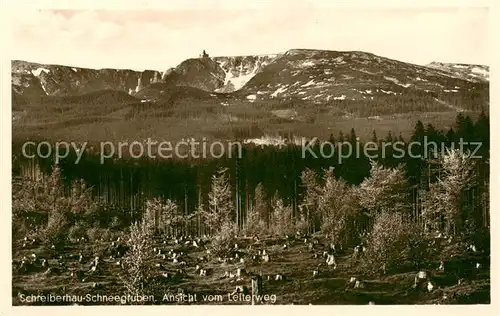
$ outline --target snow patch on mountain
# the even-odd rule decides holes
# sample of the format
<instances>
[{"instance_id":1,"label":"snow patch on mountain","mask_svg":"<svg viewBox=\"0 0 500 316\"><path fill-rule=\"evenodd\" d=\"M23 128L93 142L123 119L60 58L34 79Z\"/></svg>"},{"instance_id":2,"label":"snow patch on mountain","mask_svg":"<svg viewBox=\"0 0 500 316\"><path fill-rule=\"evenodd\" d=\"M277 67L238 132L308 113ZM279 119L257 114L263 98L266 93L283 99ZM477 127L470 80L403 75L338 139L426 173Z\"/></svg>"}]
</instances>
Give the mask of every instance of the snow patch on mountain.
<instances>
[{"instance_id":1,"label":"snow patch on mountain","mask_svg":"<svg viewBox=\"0 0 500 316\"><path fill-rule=\"evenodd\" d=\"M36 69L31 71L31 72L34 76L39 77L42 71L48 74L49 72L50 74L50 70L42 67Z\"/></svg>"},{"instance_id":2,"label":"snow patch on mountain","mask_svg":"<svg viewBox=\"0 0 500 316\"><path fill-rule=\"evenodd\" d=\"M384 76L385 79L405 88L409 88L407 87L411 86L411 83L399 83L401 82L397 79L392 77L386 76Z\"/></svg>"},{"instance_id":3,"label":"snow patch on mountain","mask_svg":"<svg viewBox=\"0 0 500 316\"><path fill-rule=\"evenodd\" d=\"M301 65L303 67L310 67L315 65L315 63L311 61L304 61L306 62L302 62Z\"/></svg>"},{"instance_id":4,"label":"snow patch on mountain","mask_svg":"<svg viewBox=\"0 0 500 316\"><path fill-rule=\"evenodd\" d=\"M489 78L489 71L483 68L477 67L478 66L471 68L471 72L473 72L473 73L481 75L487 78L488 76Z\"/></svg>"},{"instance_id":5,"label":"snow patch on mountain","mask_svg":"<svg viewBox=\"0 0 500 316\"><path fill-rule=\"evenodd\" d=\"M458 112L463 112L466 111L462 108L455 106L452 105L444 101L437 98L434 98L435 101L448 107Z\"/></svg>"},{"instance_id":6,"label":"snow patch on mountain","mask_svg":"<svg viewBox=\"0 0 500 316\"><path fill-rule=\"evenodd\" d=\"M343 56L339 56L335 58L333 58L333 60L334 62L339 65L347 63L344 60Z\"/></svg>"},{"instance_id":7,"label":"snow patch on mountain","mask_svg":"<svg viewBox=\"0 0 500 316\"><path fill-rule=\"evenodd\" d=\"M300 86L303 87L307 87L311 86L315 84L314 80L310 80L310 81Z\"/></svg>"},{"instance_id":8,"label":"snow patch on mountain","mask_svg":"<svg viewBox=\"0 0 500 316\"><path fill-rule=\"evenodd\" d=\"M278 97L281 93L286 91L288 87L288 85L285 85L279 88L274 92L271 95L271 97L276 98L274 97Z\"/></svg>"},{"instance_id":9,"label":"snow patch on mountain","mask_svg":"<svg viewBox=\"0 0 500 316\"><path fill-rule=\"evenodd\" d=\"M386 94L391 94L396 95L398 94L392 91L387 91L383 89L380 89L380 91Z\"/></svg>"},{"instance_id":10,"label":"snow patch on mountain","mask_svg":"<svg viewBox=\"0 0 500 316\"><path fill-rule=\"evenodd\" d=\"M271 54L269 55L241 56L221 57L213 57L212 59L217 63L224 73L223 86L215 90L218 92L231 92L239 90L266 66L274 60L279 54Z\"/></svg>"},{"instance_id":11,"label":"snow patch on mountain","mask_svg":"<svg viewBox=\"0 0 500 316\"><path fill-rule=\"evenodd\" d=\"M40 84L42 88L46 95L49 95L49 93L48 93L46 88L42 81L41 80Z\"/></svg>"},{"instance_id":12,"label":"snow patch on mountain","mask_svg":"<svg viewBox=\"0 0 500 316\"><path fill-rule=\"evenodd\" d=\"M138 80L137 85L135 89L135 93L139 92L141 87L141 79L139 76Z\"/></svg>"},{"instance_id":13,"label":"snow patch on mountain","mask_svg":"<svg viewBox=\"0 0 500 316\"><path fill-rule=\"evenodd\" d=\"M225 85L228 85L230 82L234 87L234 91L241 89L258 71L258 66L256 65L253 70L249 73L247 74L242 73L244 72L240 72L240 75L235 76L229 71L225 71L226 75L225 80Z\"/></svg>"},{"instance_id":14,"label":"snow patch on mountain","mask_svg":"<svg viewBox=\"0 0 500 316\"><path fill-rule=\"evenodd\" d=\"M462 64L448 63L437 62L433 62L427 65L427 67L435 69L440 70L442 75L446 75L474 82L489 81L489 66L484 65Z\"/></svg>"}]
</instances>

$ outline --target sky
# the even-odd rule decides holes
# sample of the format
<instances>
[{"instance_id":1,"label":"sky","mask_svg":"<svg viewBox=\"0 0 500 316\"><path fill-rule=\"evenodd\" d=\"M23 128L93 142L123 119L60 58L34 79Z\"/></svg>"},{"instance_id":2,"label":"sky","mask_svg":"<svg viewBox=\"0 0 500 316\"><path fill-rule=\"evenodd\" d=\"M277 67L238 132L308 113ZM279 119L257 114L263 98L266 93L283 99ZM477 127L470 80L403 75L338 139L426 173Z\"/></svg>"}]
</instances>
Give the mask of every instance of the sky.
<instances>
[{"instance_id":1,"label":"sky","mask_svg":"<svg viewBox=\"0 0 500 316\"><path fill-rule=\"evenodd\" d=\"M280 6L279 8L256 7L243 10L235 8L222 9L146 11L76 10L43 10L27 9L12 18L12 58L50 64L58 64L92 68L124 68L138 70L150 69L163 70L174 67L187 58L197 57L204 48L211 56L225 56L279 53L295 48L304 48L346 51L353 50L370 52L381 56L418 64L426 64L432 61L489 64L488 47L488 8L423 8L329 7L313 7Z\"/></svg>"}]
</instances>

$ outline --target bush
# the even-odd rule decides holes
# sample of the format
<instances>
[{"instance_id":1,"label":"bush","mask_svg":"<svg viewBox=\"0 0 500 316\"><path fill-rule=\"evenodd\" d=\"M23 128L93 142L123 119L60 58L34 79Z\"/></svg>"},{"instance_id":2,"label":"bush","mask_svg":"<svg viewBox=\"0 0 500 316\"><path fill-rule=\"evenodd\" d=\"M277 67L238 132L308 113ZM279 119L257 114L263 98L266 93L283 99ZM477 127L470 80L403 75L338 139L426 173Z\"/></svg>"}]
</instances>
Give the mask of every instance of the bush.
<instances>
[{"instance_id":1,"label":"bush","mask_svg":"<svg viewBox=\"0 0 500 316\"><path fill-rule=\"evenodd\" d=\"M83 222L79 222L72 226L71 226L68 232L68 238L71 240L76 240L83 237L86 237L87 233L88 226Z\"/></svg>"},{"instance_id":2,"label":"bush","mask_svg":"<svg viewBox=\"0 0 500 316\"><path fill-rule=\"evenodd\" d=\"M249 213L243 232L245 235L250 236L261 236L265 234L267 230L266 224L265 221L260 218L260 214L257 211L253 210Z\"/></svg>"},{"instance_id":3,"label":"bush","mask_svg":"<svg viewBox=\"0 0 500 316\"><path fill-rule=\"evenodd\" d=\"M400 212L392 213L384 212L376 217L373 229L368 238L367 243L366 255L364 261L366 268L373 272L382 272L386 273L389 271L404 268L417 268L425 265L432 256L428 240L421 230L412 226Z\"/></svg>"},{"instance_id":4,"label":"bush","mask_svg":"<svg viewBox=\"0 0 500 316\"><path fill-rule=\"evenodd\" d=\"M13 202L12 210L13 214L13 222L19 223L13 226L13 233L16 238L23 234L28 234L38 231L38 237L48 245L62 245L67 239L69 233L71 239L77 235L82 235L81 228L77 227L70 229L74 222L85 221L92 214L98 213L101 204L94 201L90 190L83 180L76 180L72 182L71 190L71 194L65 194L65 187L61 170L58 165L55 165L51 174L43 176L36 180L26 178L14 179L12 196Z\"/></svg>"},{"instance_id":5,"label":"bush","mask_svg":"<svg viewBox=\"0 0 500 316\"><path fill-rule=\"evenodd\" d=\"M119 217L115 216L116 217L113 217L111 221L110 226L112 229L116 229L121 228L123 224L122 223L122 222Z\"/></svg>"},{"instance_id":6,"label":"bush","mask_svg":"<svg viewBox=\"0 0 500 316\"><path fill-rule=\"evenodd\" d=\"M222 226L218 234L214 236L211 243L209 248L212 255L220 257L225 257L229 255L234 246L236 240L235 236L236 230L235 225L229 221L226 221Z\"/></svg>"},{"instance_id":7,"label":"bush","mask_svg":"<svg viewBox=\"0 0 500 316\"><path fill-rule=\"evenodd\" d=\"M130 295L151 295L155 292L151 287L151 278L153 274L153 264L154 254L152 241L153 229L147 221L143 220L139 223L135 223L130 226L129 239L127 243L130 249L123 258L124 273L120 276Z\"/></svg>"},{"instance_id":8,"label":"bush","mask_svg":"<svg viewBox=\"0 0 500 316\"><path fill-rule=\"evenodd\" d=\"M423 229L415 226L408 229L408 240L406 258L406 265L411 268L418 269L426 267L433 263L439 256L441 249L440 245L435 242L432 237L424 233Z\"/></svg>"},{"instance_id":9,"label":"bush","mask_svg":"<svg viewBox=\"0 0 500 316\"><path fill-rule=\"evenodd\" d=\"M111 230L107 228L92 227L87 229L86 230L86 234L89 240L89 241L93 242L102 240L107 241L113 240L120 233L112 231Z\"/></svg>"},{"instance_id":10,"label":"bush","mask_svg":"<svg viewBox=\"0 0 500 316\"><path fill-rule=\"evenodd\" d=\"M61 246L67 241L67 235L70 224L67 217L62 211L54 210L49 216L48 222L46 227L41 231L40 237L46 245L50 245Z\"/></svg>"},{"instance_id":11,"label":"bush","mask_svg":"<svg viewBox=\"0 0 500 316\"><path fill-rule=\"evenodd\" d=\"M48 215L54 204L53 199L50 195L51 191L47 183L48 179L44 178L37 180L33 180L26 178L18 178L12 180L12 211L13 237L17 238L41 228L45 228L48 220ZM47 203L51 199L52 203Z\"/></svg>"},{"instance_id":12,"label":"bush","mask_svg":"<svg viewBox=\"0 0 500 316\"><path fill-rule=\"evenodd\" d=\"M172 232L177 228L183 226L185 218L184 217L181 210L175 202L169 199L165 200L158 198L154 198L146 201L146 207L145 214L143 218L151 222L151 225L154 226L155 231L160 233L165 234Z\"/></svg>"},{"instance_id":13,"label":"bush","mask_svg":"<svg viewBox=\"0 0 500 316\"><path fill-rule=\"evenodd\" d=\"M361 208L359 204L359 190L349 185L343 180L337 180L333 175L331 169L325 172L325 183L321 190L318 205L323 220L321 230L324 233L336 244L345 247L351 246L356 243L358 238L360 229L356 223L361 222L362 218Z\"/></svg>"},{"instance_id":14,"label":"bush","mask_svg":"<svg viewBox=\"0 0 500 316\"><path fill-rule=\"evenodd\" d=\"M103 240L108 241L114 240L116 235L116 232L109 230L111 229L105 228L101 228L100 231L100 236Z\"/></svg>"},{"instance_id":15,"label":"bush","mask_svg":"<svg viewBox=\"0 0 500 316\"><path fill-rule=\"evenodd\" d=\"M94 242L100 239L101 237L101 231L99 228L95 227L92 227L88 229L86 233L89 240L89 241Z\"/></svg>"},{"instance_id":16,"label":"bush","mask_svg":"<svg viewBox=\"0 0 500 316\"><path fill-rule=\"evenodd\" d=\"M309 229L309 225L308 225L307 221L306 221L302 219L298 219L295 224L296 232L302 235L306 235L307 234Z\"/></svg>"},{"instance_id":17,"label":"bush","mask_svg":"<svg viewBox=\"0 0 500 316\"><path fill-rule=\"evenodd\" d=\"M20 239L29 234L30 230L25 220L24 221L22 217L20 220L15 220L13 217L12 224L12 236L13 240Z\"/></svg>"},{"instance_id":18,"label":"bush","mask_svg":"<svg viewBox=\"0 0 500 316\"><path fill-rule=\"evenodd\" d=\"M490 248L491 244L490 239L490 230L486 228L477 228L473 230L472 230L466 234L465 238L465 242L469 244L473 245L480 251L490 252Z\"/></svg>"},{"instance_id":19,"label":"bush","mask_svg":"<svg viewBox=\"0 0 500 316\"><path fill-rule=\"evenodd\" d=\"M271 229L274 234L280 236L288 235L292 235L296 233L293 219L292 214L292 210L290 206L285 206L283 200L279 198L274 200L273 211L271 215L272 220L271 223Z\"/></svg>"},{"instance_id":20,"label":"bush","mask_svg":"<svg viewBox=\"0 0 500 316\"><path fill-rule=\"evenodd\" d=\"M86 221L90 226L97 227L106 227L113 226L113 221L115 218L120 219L124 212L124 210L114 205L110 205L105 202L102 198L98 198L92 203L85 202L85 210L79 213L82 219Z\"/></svg>"}]
</instances>

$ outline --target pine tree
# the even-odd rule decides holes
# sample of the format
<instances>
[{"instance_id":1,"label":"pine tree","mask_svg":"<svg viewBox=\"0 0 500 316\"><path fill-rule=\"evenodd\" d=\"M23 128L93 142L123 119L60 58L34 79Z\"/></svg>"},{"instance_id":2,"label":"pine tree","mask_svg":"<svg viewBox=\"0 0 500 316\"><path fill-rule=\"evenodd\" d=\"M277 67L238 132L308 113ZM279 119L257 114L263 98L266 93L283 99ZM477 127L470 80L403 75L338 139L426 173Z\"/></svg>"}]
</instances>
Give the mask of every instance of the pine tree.
<instances>
[{"instance_id":1,"label":"pine tree","mask_svg":"<svg viewBox=\"0 0 500 316\"><path fill-rule=\"evenodd\" d=\"M413 132L410 139L410 143L412 143L412 146L407 148L412 151L408 153L411 155L407 162L408 168L408 174L413 183L420 184L422 179L422 171L425 166L425 162L423 159L425 156L424 140L425 134L425 129L423 123L419 120L416 124Z\"/></svg>"},{"instance_id":2,"label":"pine tree","mask_svg":"<svg viewBox=\"0 0 500 316\"><path fill-rule=\"evenodd\" d=\"M351 128L350 134L349 137L349 142L353 144L357 142L357 136L355 132L354 128Z\"/></svg>"},{"instance_id":3,"label":"pine tree","mask_svg":"<svg viewBox=\"0 0 500 316\"><path fill-rule=\"evenodd\" d=\"M472 159L463 154L458 150L448 150L441 158L442 170L441 175L437 182L431 184L424 200L423 216L426 223L430 228L439 229L444 224L445 233L452 234L463 233L462 229L474 226L472 213L467 198L468 194L468 190L476 185L476 180L475 167ZM442 219L444 223L439 223Z\"/></svg>"},{"instance_id":4,"label":"pine tree","mask_svg":"<svg viewBox=\"0 0 500 316\"><path fill-rule=\"evenodd\" d=\"M413 132L411 137L411 141L423 142L425 134L425 131L423 123L419 120L418 120L416 124Z\"/></svg>"},{"instance_id":5,"label":"pine tree","mask_svg":"<svg viewBox=\"0 0 500 316\"><path fill-rule=\"evenodd\" d=\"M152 295L153 291L149 278L152 274L154 270L153 262L154 258L153 243L153 231L151 223L147 217L149 214L144 214L145 217L139 222L134 223L130 227L129 238L126 244L130 247L123 259L123 272L119 275L125 287L130 295Z\"/></svg>"},{"instance_id":6,"label":"pine tree","mask_svg":"<svg viewBox=\"0 0 500 316\"><path fill-rule=\"evenodd\" d=\"M272 230L275 235L282 236L288 234L294 234L294 225L292 215L292 210L290 206L286 206L283 200L276 193L273 198L272 205L273 210L272 213Z\"/></svg>"},{"instance_id":7,"label":"pine tree","mask_svg":"<svg viewBox=\"0 0 500 316\"><path fill-rule=\"evenodd\" d=\"M321 188L318 197L318 210L322 216L322 232L331 237L332 241L338 244L347 245L354 235L355 231L354 223L358 216L357 197L354 188L350 186L342 179L336 179L333 172L333 167L324 172L324 184Z\"/></svg>"},{"instance_id":8,"label":"pine tree","mask_svg":"<svg viewBox=\"0 0 500 316\"><path fill-rule=\"evenodd\" d=\"M457 115L455 120L456 134L458 137L462 137L463 136L462 134L464 129L465 117L460 111Z\"/></svg>"},{"instance_id":9,"label":"pine tree","mask_svg":"<svg viewBox=\"0 0 500 316\"><path fill-rule=\"evenodd\" d=\"M460 141L461 138L465 142L469 142L474 140L474 124L470 116L466 116L464 117L461 113L458 115L462 117L457 117L457 136Z\"/></svg>"},{"instance_id":10,"label":"pine tree","mask_svg":"<svg viewBox=\"0 0 500 316\"><path fill-rule=\"evenodd\" d=\"M163 233L174 233L176 229L180 228L185 221L185 217L181 212L178 206L175 202L170 199L164 200L158 198L154 198L146 201L146 210L147 220L153 223L154 228L158 230Z\"/></svg>"},{"instance_id":11,"label":"pine tree","mask_svg":"<svg viewBox=\"0 0 500 316\"><path fill-rule=\"evenodd\" d=\"M367 210L372 217L382 212L392 212L399 211L405 214L409 209L409 185L402 166L400 165L394 168L385 168L381 166L376 162L372 162L370 177L364 180L360 185L360 205Z\"/></svg>"},{"instance_id":12,"label":"pine tree","mask_svg":"<svg viewBox=\"0 0 500 316\"><path fill-rule=\"evenodd\" d=\"M489 214L490 210L490 186L489 181L484 181L483 187L483 191L481 195L481 206L482 210L481 214L482 226L484 228L489 228L490 226L490 218Z\"/></svg>"},{"instance_id":13,"label":"pine tree","mask_svg":"<svg viewBox=\"0 0 500 316\"><path fill-rule=\"evenodd\" d=\"M335 138L333 134L334 133L330 133L329 140L330 143L335 144L336 142Z\"/></svg>"},{"instance_id":14,"label":"pine tree","mask_svg":"<svg viewBox=\"0 0 500 316\"><path fill-rule=\"evenodd\" d=\"M427 139L435 141L438 135L438 131L435 128L431 123L430 123L426 125L425 130L425 136L427 136Z\"/></svg>"},{"instance_id":15,"label":"pine tree","mask_svg":"<svg viewBox=\"0 0 500 316\"><path fill-rule=\"evenodd\" d=\"M318 206L317 208L319 190L318 189L316 178L317 177L316 172L311 169L307 168L301 173L301 181L304 188L304 197L302 202L299 207L304 219L308 224L311 230L314 231L318 213L317 215Z\"/></svg>"},{"instance_id":16,"label":"pine tree","mask_svg":"<svg viewBox=\"0 0 500 316\"><path fill-rule=\"evenodd\" d=\"M392 143L393 141L393 136L391 131L389 131L387 136L386 137L385 141L388 143Z\"/></svg>"},{"instance_id":17,"label":"pine tree","mask_svg":"<svg viewBox=\"0 0 500 316\"><path fill-rule=\"evenodd\" d=\"M231 221L232 212L234 207L232 202L230 185L226 173L227 169L219 169L216 174L212 176L212 185L211 190L209 193L209 211L207 220L211 229L216 230L218 228Z\"/></svg>"},{"instance_id":18,"label":"pine tree","mask_svg":"<svg viewBox=\"0 0 500 316\"><path fill-rule=\"evenodd\" d=\"M474 139L475 141L480 143L481 147L479 153L482 157L487 157L489 151L490 143L490 128L489 119L484 112L481 112L477 121L474 127L475 136Z\"/></svg>"},{"instance_id":19,"label":"pine tree","mask_svg":"<svg viewBox=\"0 0 500 316\"><path fill-rule=\"evenodd\" d=\"M339 132L339 137L338 142L341 143L345 141L345 139L344 135L342 131Z\"/></svg>"},{"instance_id":20,"label":"pine tree","mask_svg":"<svg viewBox=\"0 0 500 316\"><path fill-rule=\"evenodd\" d=\"M254 192L255 201L254 206L247 215L245 230L247 234L257 235L261 235L265 232L266 226L266 221L268 214L266 199L263 186L260 182L256 188Z\"/></svg>"},{"instance_id":21,"label":"pine tree","mask_svg":"<svg viewBox=\"0 0 500 316\"><path fill-rule=\"evenodd\" d=\"M400 133L398 139L399 142L405 143L405 141L402 135L402 133Z\"/></svg>"},{"instance_id":22,"label":"pine tree","mask_svg":"<svg viewBox=\"0 0 500 316\"><path fill-rule=\"evenodd\" d=\"M447 147L450 147L452 143L454 143L456 139L456 134L453 129L454 128L450 128L447 132L445 136L446 142Z\"/></svg>"},{"instance_id":23,"label":"pine tree","mask_svg":"<svg viewBox=\"0 0 500 316\"><path fill-rule=\"evenodd\" d=\"M432 124L428 124L426 127L425 131L425 135L427 138L427 143L432 143L436 144L436 149L432 146L428 146L427 150L429 151L425 153L426 157L427 158L436 159L439 151L440 151L442 146L441 145L444 140L441 134L436 130ZM425 152L425 148L424 146L424 150Z\"/></svg>"},{"instance_id":24,"label":"pine tree","mask_svg":"<svg viewBox=\"0 0 500 316\"><path fill-rule=\"evenodd\" d=\"M209 193L209 211L206 217L205 217L209 227L212 232L214 237L210 245L210 250L213 255L218 256L224 256L228 255L234 244L235 236L237 232L237 226L232 219L232 215L234 208L231 196L231 189L228 178L226 176L227 169L219 169L212 177L212 183L211 190Z\"/></svg>"}]
</instances>

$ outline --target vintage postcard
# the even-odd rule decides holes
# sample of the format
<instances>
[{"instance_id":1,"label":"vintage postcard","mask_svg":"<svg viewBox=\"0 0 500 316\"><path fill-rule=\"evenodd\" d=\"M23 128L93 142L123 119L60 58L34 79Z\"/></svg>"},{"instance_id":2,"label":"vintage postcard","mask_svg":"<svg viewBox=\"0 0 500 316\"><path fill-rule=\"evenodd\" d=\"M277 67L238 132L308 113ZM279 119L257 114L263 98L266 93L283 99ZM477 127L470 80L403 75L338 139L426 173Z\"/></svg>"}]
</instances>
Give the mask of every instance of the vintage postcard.
<instances>
[{"instance_id":1,"label":"vintage postcard","mask_svg":"<svg viewBox=\"0 0 500 316\"><path fill-rule=\"evenodd\" d=\"M240 6L230 1L169 7L126 7L111 7L9 7L10 58L5 64L9 69L8 103L11 138L5 142L12 148L9 160L11 211L7 210L11 260L4 272L11 271L11 296L2 298L12 306L233 305L492 305L490 190L490 35L488 6L389 6L329 4L324 1L254 1Z\"/></svg>"}]
</instances>

